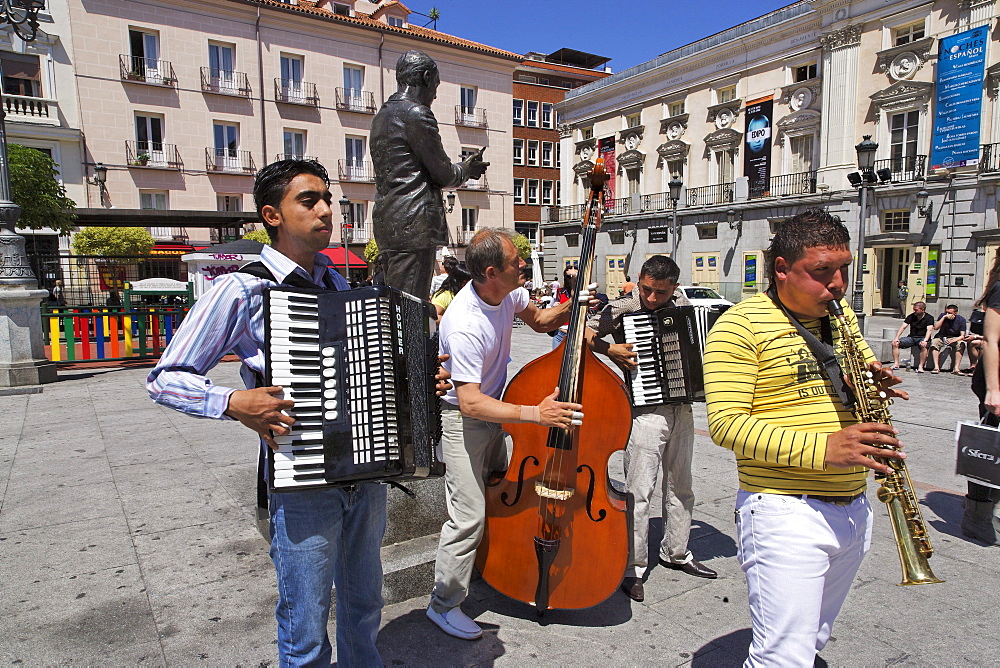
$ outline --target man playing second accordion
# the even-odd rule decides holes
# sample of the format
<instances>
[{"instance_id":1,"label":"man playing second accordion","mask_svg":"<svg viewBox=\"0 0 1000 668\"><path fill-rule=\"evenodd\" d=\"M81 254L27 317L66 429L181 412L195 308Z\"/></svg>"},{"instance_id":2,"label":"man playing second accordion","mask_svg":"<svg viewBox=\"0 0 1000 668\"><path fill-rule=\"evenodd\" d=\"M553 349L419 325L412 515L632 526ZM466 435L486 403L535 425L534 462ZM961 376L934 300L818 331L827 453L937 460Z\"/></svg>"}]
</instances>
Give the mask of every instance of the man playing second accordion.
<instances>
[{"instance_id":1,"label":"man playing second accordion","mask_svg":"<svg viewBox=\"0 0 1000 668\"><path fill-rule=\"evenodd\" d=\"M693 450L693 418L691 405L686 402L665 405L633 407L633 426L625 454L626 490L634 497L633 532L630 553L630 564L621 588L635 601L644 599L643 581L648 567L648 543L650 506L658 475L662 476L662 512L664 535L659 547L659 563L665 566L697 577L717 578L716 572L698 562L687 547L694 503L691 469ZM637 356L631 343L624 343L623 315L643 311L652 312L664 308L691 305L682 294L675 294L680 270L674 260L662 255L654 255L643 264L637 284L633 291L611 302L588 321L586 336L591 349L608 357L623 370L637 369ZM610 334L617 343L602 340Z\"/></svg>"}]
</instances>

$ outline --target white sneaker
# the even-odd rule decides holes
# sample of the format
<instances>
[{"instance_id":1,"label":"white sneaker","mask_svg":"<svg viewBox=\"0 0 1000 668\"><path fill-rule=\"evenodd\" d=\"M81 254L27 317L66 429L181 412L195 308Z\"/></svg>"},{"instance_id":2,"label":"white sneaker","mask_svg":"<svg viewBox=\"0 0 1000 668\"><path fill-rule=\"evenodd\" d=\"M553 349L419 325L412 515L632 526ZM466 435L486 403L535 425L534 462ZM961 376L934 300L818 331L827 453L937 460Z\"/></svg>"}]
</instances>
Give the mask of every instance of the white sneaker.
<instances>
[{"instance_id":1,"label":"white sneaker","mask_svg":"<svg viewBox=\"0 0 1000 668\"><path fill-rule=\"evenodd\" d=\"M453 608L444 613L436 612L430 604L427 610L427 617L446 633L454 637L467 640L479 639L482 635L482 629L458 607Z\"/></svg>"}]
</instances>

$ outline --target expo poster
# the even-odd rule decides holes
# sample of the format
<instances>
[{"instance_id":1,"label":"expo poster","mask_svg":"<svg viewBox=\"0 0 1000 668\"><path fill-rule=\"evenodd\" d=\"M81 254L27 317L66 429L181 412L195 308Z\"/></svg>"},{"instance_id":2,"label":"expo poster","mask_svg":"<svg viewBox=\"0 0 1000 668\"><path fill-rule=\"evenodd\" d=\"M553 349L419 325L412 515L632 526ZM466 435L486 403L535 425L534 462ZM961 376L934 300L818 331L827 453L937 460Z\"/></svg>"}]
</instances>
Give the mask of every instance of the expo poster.
<instances>
[{"instance_id":1,"label":"expo poster","mask_svg":"<svg viewBox=\"0 0 1000 668\"><path fill-rule=\"evenodd\" d=\"M767 196L769 192L771 141L773 98L769 98L758 100L747 104L745 112L747 120L746 139L747 148L744 160L744 174L748 177L750 198Z\"/></svg>"},{"instance_id":2,"label":"expo poster","mask_svg":"<svg viewBox=\"0 0 1000 668\"><path fill-rule=\"evenodd\" d=\"M988 26L983 26L941 39L938 64L934 124L930 159L930 169L964 167L977 165L979 161L980 141L980 116Z\"/></svg>"},{"instance_id":3,"label":"expo poster","mask_svg":"<svg viewBox=\"0 0 1000 668\"><path fill-rule=\"evenodd\" d=\"M605 187L604 196L605 211L609 211L614 207L615 191L615 176L616 172L615 149L615 137L600 139L599 146L599 157L603 158L605 169L609 177Z\"/></svg>"}]
</instances>

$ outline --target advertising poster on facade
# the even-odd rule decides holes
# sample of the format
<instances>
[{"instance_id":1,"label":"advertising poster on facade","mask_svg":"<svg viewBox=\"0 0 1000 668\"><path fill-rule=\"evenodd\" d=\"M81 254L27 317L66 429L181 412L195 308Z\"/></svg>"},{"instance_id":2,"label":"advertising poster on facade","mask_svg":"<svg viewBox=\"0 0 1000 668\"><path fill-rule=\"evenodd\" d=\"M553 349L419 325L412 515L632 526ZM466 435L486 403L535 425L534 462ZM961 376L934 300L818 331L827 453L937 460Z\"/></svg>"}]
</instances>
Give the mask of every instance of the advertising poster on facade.
<instances>
[{"instance_id":1,"label":"advertising poster on facade","mask_svg":"<svg viewBox=\"0 0 1000 668\"><path fill-rule=\"evenodd\" d=\"M985 55L988 36L988 26L982 26L940 40L940 54L938 62L935 113L930 162L930 169L963 167L977 165L979 161L980 139L980 113L983 84Z\"/></svg>"},{"instance_id":2,"label":"advertising poster on facade","mask_svg":"<svg viewBox=\"0 0 1000 668\"><path fill-rule=\"evenodd\" d=\"M609 177L604 192L604 202L606 211L612 209L615 196L615 176L617 169L615 157L615 137L602 138L599 142L599 156L604 159L605 169Z\"/></svg>"},{"instance_id":3,"label":"advertising poster on facade","mask_svg":"<svg viewBox=\"0 0 1000 668\"><path fill-rule=\"evenodd\" d=\"M748 177L749 185L749 194L751 198L767 196L769 189L773 98L769 97L748 103L746 107L747 128L746 133L746 140L747 148L744 159L744 174Z\"/></svg>"}]
</instances>

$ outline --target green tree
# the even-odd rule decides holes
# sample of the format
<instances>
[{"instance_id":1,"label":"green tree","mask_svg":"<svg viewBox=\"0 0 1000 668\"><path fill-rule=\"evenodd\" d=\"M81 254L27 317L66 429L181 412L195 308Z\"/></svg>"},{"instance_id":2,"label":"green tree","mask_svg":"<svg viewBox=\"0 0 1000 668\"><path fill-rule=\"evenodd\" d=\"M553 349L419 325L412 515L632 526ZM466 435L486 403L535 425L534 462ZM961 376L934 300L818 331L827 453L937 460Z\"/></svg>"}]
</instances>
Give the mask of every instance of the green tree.
<instances>
[{"instance_id":1,"label":"green tree","mask_svg":"<svg viewBox=\"0 0 1000 668\"><path fill-rule=\"evenodd\" d=\"M518 233L513 236L513 242L521 259L528 260L530 257L532 248L529 239L522 234Z\"/></svg>"},{"instance_id":2,"label":"green tree","mask_svg":"<svg viewBox=\"0 0 1000 668\"><path fill-rule=\"evenodd\" d=\"M266 245L270 245L270 237L265 229L258 229L245 233L242 238L260 242Z\"/></svg>"},{"instance_id":3,"label":"green tree","mask_svg":"<svg viewBox=\"0 0 1000 668\"><path fill-rule=\"evenodd\" d=\"M379 253L378 246L373 236L367 243L364 249L364 256L369 265L373 265L376 263Z\"/></svg>"},{"instance_id":4,"label":"green tree","mask_svg":"<svg viewBox=\"0 0 1000 668\"><path fill-rule=\"evenodd\" d=\"M74 235L72 242L73 252L79 255L106 256L127 256L148 255L155 244L155 240L146 229L137 227L124 227L120 228L102 227L86 227Z\"/></svg>"},{"instance_id":5,"label":"green tree","mask_svg":"<svg viewBox=\"0 0 1000 668\"><path fill-rule=\"evenodd\" d=\"M16 227L33 229L50 228L57 230L60 235L68 235L74 226L76 203L66 195L65 189L58 179L58 173L55 162L46 154L39 150L15 144L8 144L9 169L11 181L12 201L22 209Z\"/></svg>"}]
</instances>

